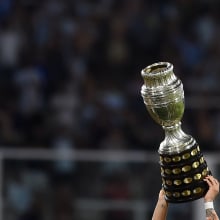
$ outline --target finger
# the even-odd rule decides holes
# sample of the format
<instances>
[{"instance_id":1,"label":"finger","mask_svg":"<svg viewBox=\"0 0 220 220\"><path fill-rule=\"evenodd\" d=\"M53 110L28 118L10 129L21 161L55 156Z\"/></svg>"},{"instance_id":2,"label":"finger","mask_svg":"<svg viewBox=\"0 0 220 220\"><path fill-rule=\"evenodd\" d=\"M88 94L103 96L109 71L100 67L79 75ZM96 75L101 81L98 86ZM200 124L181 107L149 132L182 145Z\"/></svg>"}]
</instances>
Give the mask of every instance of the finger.
<instances>
[{"instance_id":1,"label":"finger","mask_svg":"<svg viewBox=\"0 0 220 220\"><path fill-rule=\"evenodd\" d=\"M213 180L212 180L215 185L219 185L219 181L217 179L213 178Z\"/></svg>"},{"instance_id":2,"label":"finger","mask_svg":"<svg viewBox=\"0 0 220 220\"><path fill-rule=\"evenodd\" d=\"M218 185L219 183L219 182L216 178L215 181Z\"/></svg>"},{"instance_id":3,"label":"finger","mask_svg":"<svg viewBox=\"0 0 220 220\"><path fill-rule=\"evenodd\" d=\"M216 182L214 177L212 176L207 176L206 180L207 178L208 182L209 180L211 184L214 185Z\"/></svg>"},{"instance_id":4,"label":"finger","mask_svg":"<svg viewBox=\"0 0 220 220\"><path fill-rule=\"evenodd\" d=\"M213 186L213 185L212 181L208 178L204 179L205 183L206 181L207 183L209 186L209 187Z\"/></svg>"},{"instance_id":5,"label":"finger","mask_svg":"<svg viewBox=\"0 0 220 220\"><path fill-rule=\"evenodd\" d=\"M214 184L217 185L219 184L217 180L214 180Z\"/></svg>"}]
</instances>

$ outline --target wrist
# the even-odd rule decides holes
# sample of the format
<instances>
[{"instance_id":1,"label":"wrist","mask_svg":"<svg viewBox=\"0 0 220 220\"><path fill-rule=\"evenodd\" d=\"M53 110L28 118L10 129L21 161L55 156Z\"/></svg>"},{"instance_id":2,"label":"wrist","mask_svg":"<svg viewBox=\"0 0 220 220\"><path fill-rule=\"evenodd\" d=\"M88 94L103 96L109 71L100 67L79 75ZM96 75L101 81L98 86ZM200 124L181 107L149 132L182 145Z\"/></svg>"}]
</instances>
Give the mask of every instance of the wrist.
<instances>
[{"instance_id":1,"label":"wrist","mask_svg":"<svg viewBox=\"0 0 220 220\"><path fill-rule=\"evenodd\" d=\"M211 198L204 198L204 203L209 202L213 202L215 200Z\"/></svg>"}]
</instances>

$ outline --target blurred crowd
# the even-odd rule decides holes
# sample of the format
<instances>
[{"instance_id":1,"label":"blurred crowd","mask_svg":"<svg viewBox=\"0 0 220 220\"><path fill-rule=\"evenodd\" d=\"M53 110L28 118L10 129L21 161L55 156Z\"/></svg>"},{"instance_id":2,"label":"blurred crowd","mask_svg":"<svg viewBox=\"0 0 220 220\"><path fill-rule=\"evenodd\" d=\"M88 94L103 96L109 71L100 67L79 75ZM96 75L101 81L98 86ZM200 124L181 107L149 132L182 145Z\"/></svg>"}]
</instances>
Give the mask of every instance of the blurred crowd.
<instances>
[{"instance_id":1,"label":"blurred crowd","mask_svg":"<svg viewBox=\"0 0 220 220\"><path fill-rule=\"evenodd\" d=\"M185 92L186 109L182 120L184 131L192 135L199 143L204 151L217 151L220 144L220 89L219 85L220 75L220 45L219 41L220 33L220 2L216 0L166 0L46 0L42 1L32 0L0 0L0 137L1 147L51 148L60 152L77 149L103 149L142 150L157 151L159 144L163 139L163 129L153 121L148 114L140 94L142 83L141 70L154 62L163 61L171 62L174 66L174 71L182 80ZM119 213L117 217L110 217L105 219L123 220L128 218ZM13 177L12 191L20 177ZM37 196L35 209L40 203ZM39 218L23 217L22 220ZM62 164L67 170L69 165ZM68 191L60 194L69 195ZM63 217L56 219L73 219ZM74 169L72 163L70 170Z\"/></svg>"},{"instance_id":2,"label":"blurred crowd","mask_svg":"<svg viewBox=\"0 0 220 220\"><path fill-rule=\"evenodd\" d=\"M108 148L115 149L121 148L155 150L155 140L162 139L163 134L160 127L156 125L148 115L140 95L140 89L143 83L140 72L145 67L153 62L166 61L173 63L175 72L183 82L186 95L186 111L183 119L185 128L200 140L204 149L217 149L220 142L220 136L218 131L220 127L219 112L219 88L218 83L220 66L218 60L220 51L219 38L219 9L220 5L218 1L178 1L108 0L96 0L92 1L80 0L46 0L41 2L32 0L2 0L0 9L0 71L1 75L0 88L0 100L1 104L0 113L1 128L0 139L2 146L52 147L57 148L63 146L74 149L104 149Z\"/></svg>"}]
</instances>

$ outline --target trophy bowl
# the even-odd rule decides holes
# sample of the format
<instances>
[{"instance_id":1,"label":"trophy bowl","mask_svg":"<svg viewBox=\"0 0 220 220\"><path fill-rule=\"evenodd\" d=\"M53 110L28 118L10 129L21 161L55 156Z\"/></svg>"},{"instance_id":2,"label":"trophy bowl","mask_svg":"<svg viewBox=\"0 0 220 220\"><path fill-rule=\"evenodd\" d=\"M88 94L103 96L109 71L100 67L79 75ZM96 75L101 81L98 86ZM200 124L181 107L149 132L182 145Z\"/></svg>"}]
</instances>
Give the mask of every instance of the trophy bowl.
<instances>
[{"instance_id":1,"label":"trophy bowl","mask_svg":"<svg viewBox=\"0 0 220 220\"><path fill-rule=\"evenodd\" d=\"M148 66L141 71L144 82L143 86L141 88L141 94L147 110L154 121L161 125L165 133L165 138L161 143L158 150L160 161L162 184L162 186L165 192L165 197L168 202L176 203L192 201L200 198L204 196L208 189L207 183L203 180L207 175L211 174L203 155L197 142L191 135L184 133L181 127L181 120L183 116L185 107L183 85L180 79L173 73L173 65L168 62L159 62Z\"/></svg>"}]
</instances>

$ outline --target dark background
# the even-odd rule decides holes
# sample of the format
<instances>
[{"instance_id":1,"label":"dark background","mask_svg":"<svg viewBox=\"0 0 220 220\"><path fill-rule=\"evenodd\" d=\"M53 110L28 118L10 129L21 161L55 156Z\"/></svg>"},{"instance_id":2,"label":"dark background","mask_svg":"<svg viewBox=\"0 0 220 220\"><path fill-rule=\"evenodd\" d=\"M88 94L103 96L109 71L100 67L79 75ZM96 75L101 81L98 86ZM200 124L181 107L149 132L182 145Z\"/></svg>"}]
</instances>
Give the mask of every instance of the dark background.
<instances>
[{"instance_id":1,"label":"dark background","mask_svg":"<svg viewBox=\"0 0 220 220\"><path fill-rule=\"evenodd\" d=\"M199 143L203 151L213 153L219 151L220 139L219 131L220 125L220 89L219 85L220 73L220 45L219 41L220 31L220 2L216 0L173 0L168 1L156 0L48 0L41 1L32 0L0 0L0 143L3 148L41 148L58 150L59 153L77 150L136 150L156 152L164 135L161 127L152 120L146 110L140 92L143 82L141 70L152 63L162 61L171 62L174 66L174 72L182 81L184 86L186 107L182 122L184 131L192 135ZM53 196L63 196L68 204L69 195L82 196L88 188L88 194L97 195L88 180L95 180L94 187L106 184L107 191L99 191L101 197L136 198L130 188L122 192L128 182L138 189L138 184L148 183L153 174L146 175L146 166L140 165L118 166L94 164L68 163L54 166L51 162L18 162L7 160L6 167L8 184L5 188L6 198L10 197L11 183L19 192L16 199L24 193L21 189L21 179L26 170L30 169L28 178L37 169L49 182L47 187L54 189ZM73 219L74 214L72 208L54 209L63 214L56 214L58 220ZM43 219L43 217L24 217L28 206L14 208L16 219ZM125 214L111 214L104 215L103 219L121 220L130 220ZM137 198L150 194L155 195L155 191L146 192L140 191ZM112 194L111 188L115 183L120 190ZM30 204L30 193L27 192L26 204ZM127 180L135 179L134 174L139 181L133 182ZM156 188L161 184L158 176Z\"/></svg>"}]
</instances>

